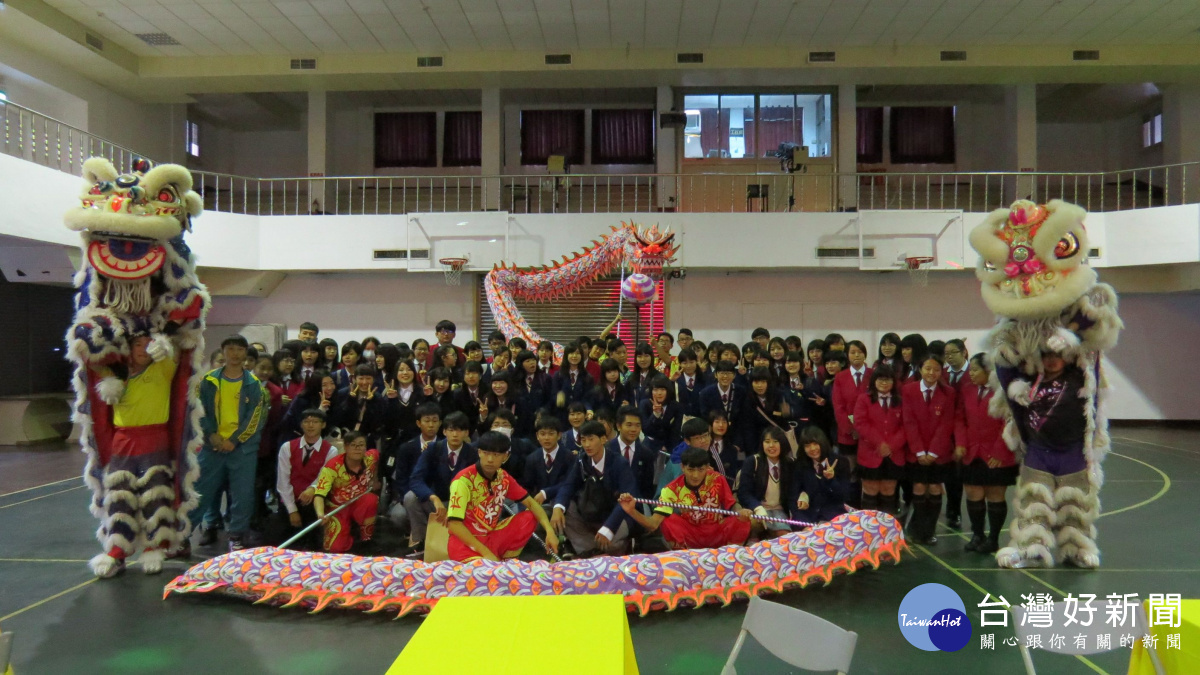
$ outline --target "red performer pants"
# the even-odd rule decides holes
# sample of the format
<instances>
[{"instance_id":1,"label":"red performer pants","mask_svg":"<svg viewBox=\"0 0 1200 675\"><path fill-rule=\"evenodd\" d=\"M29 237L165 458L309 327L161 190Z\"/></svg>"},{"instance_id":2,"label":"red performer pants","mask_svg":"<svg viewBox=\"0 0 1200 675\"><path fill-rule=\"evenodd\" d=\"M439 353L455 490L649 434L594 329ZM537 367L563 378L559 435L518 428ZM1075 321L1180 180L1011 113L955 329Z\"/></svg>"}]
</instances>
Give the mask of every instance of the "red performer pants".
<instances>
[{"instance_id":1,"label":"red performer pants","mask_svg":"<svg viewBox=\"0 0 1200 675\"><path fill-rule=\"evenodd\" d=\"M727 516L718 523L696 524L681 516L672 514L664 519L659 528L668 544L677 549L698 548L712 548L745 543L751 531L751 523L742 521L732 516Z\"/></svg>"},{"instance_id":2,"label":"red performer pants","mask_svg":"<svg viewBox=\"0 0 1200 675\"><path fill-rule=\"evenodd\" d=\"M502 521L496 529L486 534L475 533L476 538L499 558L503 559L517 556L528 542L537 526L537 520L531 512L523 511ZM466 545L457 536L450 534L447 550L450 560L464 561L481 557L478 553Z\"/></svg>"},{"instance_id":3,"label":"red performer pants","mask_svg":"<svg viewBox=\"0 0 1200 675\"><path fill-rule=\"evenodd\" d=\"M346 508L333 515L334 521L325 526L324 546L327 551L334 553L343 553L349 551L354 541L351 531L351 522L358 524L362 541L367 541L372 538L378 509L378 496L373 493L368 493ZM339 505L332 505L326 508L331 510Z\"/></svg>"}]
</instances>

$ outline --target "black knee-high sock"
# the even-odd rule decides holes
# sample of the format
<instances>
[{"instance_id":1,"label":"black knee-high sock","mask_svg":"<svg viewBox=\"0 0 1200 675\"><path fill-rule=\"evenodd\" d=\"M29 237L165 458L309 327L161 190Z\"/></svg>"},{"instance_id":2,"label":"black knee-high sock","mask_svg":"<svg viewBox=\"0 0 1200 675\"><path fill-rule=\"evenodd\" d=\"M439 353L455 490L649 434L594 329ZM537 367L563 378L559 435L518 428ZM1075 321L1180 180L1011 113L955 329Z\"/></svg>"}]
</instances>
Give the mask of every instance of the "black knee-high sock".
<instances>
[{"instance_id":1,"label":"black knee-high sock","mask_svg":"<svg viewBox=\"0 0 1200 675\"><path fill-rule=\"evenodd\" d=\"M948 479L945 483L946 509L946 514L948 519L961 514L961 506L963 499L963 484L960 477L959 465L956 463L951 463L952 471Z\"/></svg>"},{"instance_id":2,"label":"black knee-high sock","mask_svg":"<svg viewBox=\"0 0 1200 675\"><path fill-rule=\"evenodd\" d=\"M879 501L880 497L879 495L874 495L862 494L860 504L861 504L860 508L864 510L878 510L880 505Z\"/></svg>"},{"instance_id":3,"label":"black knee-high sock","mask_svg":"<svg viewBox=\"0 0 1200 675\"><path fill-rule=\"evenodd\" d=\"M881 494L878 497L880 510L893 516L897 516L898 512L898 495L894 493L890 496Z\"/></svg>"},{"instance_id":4,"label":"black knee-high sock","mask_svg":"<svg viewBox=\"0 0 1200 675\"><path fill-rule=\"evenodd\" d=\"M967 514L969 519L972 532L974 537L981 540L985 538L985 528L988 509L983 499L974 501L967 499L966 506Z\"/></svg>"},{"instance_id":5,"label":"black knee-high sock","mask_svg":"<svg viewBox=\"0 0 1200 675\"><path fill-rule=\"evenodd\" d=\"M937 523L942 510L942 503L943 499L942 495L934 495L926 494L927 510L926 523L924 531L926 537L932 537L936 535Z\"/></svg>"},{"instance_id":6,"label":"black knee-high sock","mask_svg":"<svg viewBox=\"0 0 1200 675\"><path fill-rule=\"evenodd\" d=\"M920 540L926 536L925 532L929 505L927 500L929 496L928 494L918 495L914 494L910 496L911 506L911 511L908 520L908 530L910 535Z\"/></svg>"},{"instance_id":7,"label":"black knee-high sock","mask_svg":"<svg viewBox=\"0 0 1200 675\"><path fill-rule=\"evenodd\" d=\"M998 543L1001 531L1007 518L1008 510L1008 506L1006 501L993 502L989 501L985 504L990 527L989 538L993 543Z\"/></svg>"}]
</instances>

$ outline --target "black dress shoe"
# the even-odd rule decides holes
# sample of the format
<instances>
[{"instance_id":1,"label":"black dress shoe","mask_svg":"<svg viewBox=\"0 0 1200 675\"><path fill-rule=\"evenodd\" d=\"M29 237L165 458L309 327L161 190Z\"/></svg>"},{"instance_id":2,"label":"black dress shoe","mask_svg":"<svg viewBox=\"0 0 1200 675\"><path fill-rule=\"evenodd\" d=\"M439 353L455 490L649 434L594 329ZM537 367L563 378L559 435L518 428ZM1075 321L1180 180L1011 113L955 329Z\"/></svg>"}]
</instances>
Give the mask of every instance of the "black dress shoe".
<instances>
[{"instance_id":1,"label":"black dress shoe","mask_svg":"<svg viewBox=\"0 0 1200 675\"><path fill-rule=\"evenodd\" d=\"M993 554L999 550L998 542L990 539L985 539L976 549L977 552L983 554Z\"/></svg>"},{"instance_id":2,"label":"black dress shoe","mask_svg":"<svg viewBox=\"0 0 1200 675\"><path fill-rule=\"evenodd\" d=\"M216 543L218 535L219 528L215 527L204 527L201 532L199 543L201 547L211 546Z\"/></svg>"},{"instance_id":3,"label":"black dress shoe","mask_svg":"<svg viewBox=\"0 0 1200 675\"><path fill-rule=\"evenodd\" d=\"M961 529L961 519L960 515L956 514L947 515L946 522L947 526L952 529L959 530Z\"/></svg>"},{"instance_id":4,"label":"black dress shoe","mask_svg":"<svg viewBox=\"0 0 1200 675\"><path fill-rule=\"evenodd\" d=\"M981 537L975 536L964 545L964 550L969 552L974 551L979 551L980 547L985 544L985 539Z\"/></svg>"},{"instance_id":5,"label":"black dress shoe","mask_svg":"<svg viewBox=\"0 0 1200 675\"><path fill-rule=\"evenodd\" d=\"M918 540L918 543L928 546L934 545L938 543L938 538L932 535Z\"/></svg>"}]
</instances>

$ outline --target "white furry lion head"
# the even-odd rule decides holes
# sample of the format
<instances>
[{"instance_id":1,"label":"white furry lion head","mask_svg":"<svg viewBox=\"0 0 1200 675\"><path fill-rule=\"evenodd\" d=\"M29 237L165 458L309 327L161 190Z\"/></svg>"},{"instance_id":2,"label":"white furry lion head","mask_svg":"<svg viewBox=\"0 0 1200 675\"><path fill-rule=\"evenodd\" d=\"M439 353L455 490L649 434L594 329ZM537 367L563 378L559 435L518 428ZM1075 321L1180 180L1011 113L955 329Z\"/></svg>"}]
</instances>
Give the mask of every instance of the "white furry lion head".
<instances>
[{"instance_id":1,"label":"white furry lion head","mask_svg":"<svg viewBox=\"0 0 1200 675\"><path fill-rule=\"evenodd\" d=\"M989 308L996 314L1020 320L1053 316L1072 304L1098 282L1096 272L1084 265L1089 247L1084 221L1086 213L1082 208L1056 199L1043 206L1026 200L1018 200L1008 209L995 210L969 234L971 246L981 255L976 274L982 284L982 297Z\"/></svg>"}]
</instances>

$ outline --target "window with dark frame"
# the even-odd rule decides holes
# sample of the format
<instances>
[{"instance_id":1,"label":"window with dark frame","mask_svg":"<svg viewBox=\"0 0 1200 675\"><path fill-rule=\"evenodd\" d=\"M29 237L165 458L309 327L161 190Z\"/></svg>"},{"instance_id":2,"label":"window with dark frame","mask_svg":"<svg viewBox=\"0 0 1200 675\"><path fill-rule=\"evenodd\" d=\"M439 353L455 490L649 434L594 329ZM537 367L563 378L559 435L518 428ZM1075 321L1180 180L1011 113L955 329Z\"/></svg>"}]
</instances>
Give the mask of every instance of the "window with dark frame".
<instances>
[{"instance_id":1,"label":"window with dark frame","mask_svg":"<svg viewBox=\"0 0 1200 675\"><path fill-rule=\"evenodd\" d=\"M653 164L655 160L654 109L593 109L592 114L592 152L591 163L596 164Z\"/></svg>"},{"instance_id":2,"label":"window with dark frame","mask_svg":"<svg viewBox=\"0 0 1200 675\"><path fill-rule=\"evenodd\" d=\"M521 129L521 165L545 165L551 155L564 155L568 164L582 164L584 160L584 109L575 110L522 110L520 123Z\"/></svg>"},{"instance_id":3,"label":"window with dark frame","mask_svg":"<svg viewBox=\"0 0 1200 675\"><path fill-rule=\"evenodd\" d=\"M437 112L389 112L374 114L375 153L374 164L375 168L394 167L437 167Z\"/></svg>"},{"instance_id":4,"label":"window with dark frame","mask_svg":"<svg viewBox=\"0 0 1200 675\"><path fill-rule=\"evenodd\" d=\"M442 165L448 167L481 166L481 150L482 116L481 111L449 111L445 113L444 123Z\"/></svg>"},{"instance_id":5,"label":"window with dark frame","mask_svg":"<svg viewBox=\"0 0 1200 675\"><path fill-rule=\"evenodd\" d=\"M1144 120L1142 127L1142 143L1144 148L1148 148L1162 143L1162 114L1158 113Z\"/></svg>"},{"instance_id":6,"label":"window with dark frame","mask_svg":"<svg viewBox=\"0 0 1200 675\"><path fill-rule=\"evenodd\" d=\"M857 162L870 164L883 162L883 133L884 107L858 107L856 113Z\"/></svg>"},{"instance_id":7,"label":"window with dark frame","mask_svg":"<svg viewBox=\"0 0 1200 675\"><path fill-rule=\"evenodd\" d=\"M951 106L923 106L901 107L890 107L891 122L890 129L890 160L892 164L954 164L956 159L954 119L956 110Z\"/></svg>"}]
</instances>

